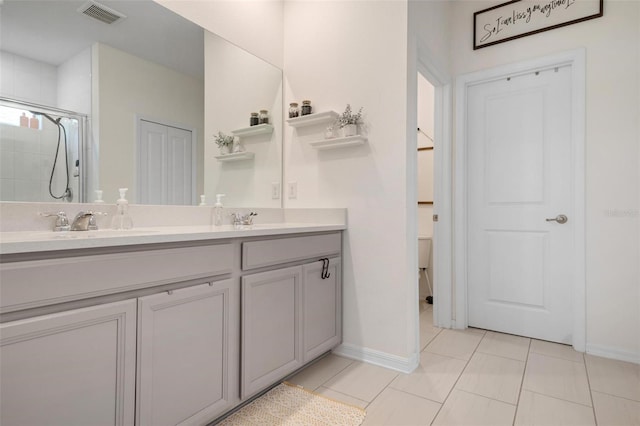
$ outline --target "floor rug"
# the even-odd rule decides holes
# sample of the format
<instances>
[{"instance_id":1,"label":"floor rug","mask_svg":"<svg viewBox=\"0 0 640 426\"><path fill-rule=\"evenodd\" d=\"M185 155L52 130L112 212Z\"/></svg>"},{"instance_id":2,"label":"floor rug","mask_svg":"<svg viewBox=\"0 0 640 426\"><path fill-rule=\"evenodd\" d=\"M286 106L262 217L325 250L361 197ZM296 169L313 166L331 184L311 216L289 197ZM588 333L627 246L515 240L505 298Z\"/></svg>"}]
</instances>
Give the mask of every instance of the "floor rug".
<instances>
[{"instance_id":1,"label":"floor rug","mask_svg":"<svg viewBox=\"0 0 640 426\"><path fill-rule=\"evenodd\" d=\"M217 425L224 426L247 426L251 425L272 426L358 426L364 421L365 413L363 409L339 402L334 400L304 389L295 385L284 382L223 420Z\"/></svg>"}]
</instances>

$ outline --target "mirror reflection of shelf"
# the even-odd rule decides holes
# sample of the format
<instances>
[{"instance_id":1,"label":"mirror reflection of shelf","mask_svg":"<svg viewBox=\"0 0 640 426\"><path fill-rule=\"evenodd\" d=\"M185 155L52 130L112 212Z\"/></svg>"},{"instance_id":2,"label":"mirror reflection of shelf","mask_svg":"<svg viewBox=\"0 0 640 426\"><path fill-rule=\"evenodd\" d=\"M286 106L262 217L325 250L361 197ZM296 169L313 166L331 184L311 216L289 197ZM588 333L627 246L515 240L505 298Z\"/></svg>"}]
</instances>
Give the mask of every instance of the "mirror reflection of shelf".
<instances>
[{"instance_id":1,"label":"mirror reflection of shelf","mask_svg":"<svg viewBox=\"0 0 640 426\"><path fill-rule=\"evenodd\" d=\"M249 160L254 158L254 152L244 151L242 152L234 153L219 155L214 157L219 161L226 162Z\"/></svg>"},{"instance_id":2,"label":"mirror reflection of shelf","mask_svg":"<svg viewBox=\"0 0 640 426\"><path fill-rule=\"evenodd\" d=\"M298 117L292 118L286 120L289 125L296 128L300 127L304 127L314 125L318 125L325 124L330 125L334 123L339 116L338 112L332 111L325 111L310 114Z\"/></svg>"},{"instance_id":3,"label":"mirror reflection of shelf","mask_svg":"<svg viewBox=\"0 0 640 426\"><path fill-rule=\"evenodd\" d=\"M367 138L361 135L353 135L355 136L342 137L309 141L309 144L313 147L320 150L339 148L362 145L367 141Z\"/></svg>"},{"instance_id":4,"label":"mirror reflection of shelf","mask_svg":"<svg viewBox=\"0 0 640 426\"><path fill-rule=\"evenodd\" d=\"M247 137L257 135L265 134L269 134L273 133L274 127L270 124L261 124L243 128L230 131L234 136L243 137Z\"/></svg>"}]
</instances>

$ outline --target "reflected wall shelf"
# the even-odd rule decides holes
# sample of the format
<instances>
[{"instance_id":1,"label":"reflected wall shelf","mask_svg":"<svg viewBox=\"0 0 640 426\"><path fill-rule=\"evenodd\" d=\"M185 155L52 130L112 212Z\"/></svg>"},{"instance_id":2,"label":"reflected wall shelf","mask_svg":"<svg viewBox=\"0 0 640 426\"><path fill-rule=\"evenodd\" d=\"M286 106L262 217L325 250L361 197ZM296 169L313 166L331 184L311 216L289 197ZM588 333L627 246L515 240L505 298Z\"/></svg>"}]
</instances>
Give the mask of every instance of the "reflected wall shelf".
<instances>
[{"instance_id":1,"label":"reflected wall shelf","mask_svg":"<svg viewBox=\"0 0 640 426\"><path fill-rule=\"evenodd\" d=\"M233 153L215 156L218 161L225 162L240 161L245 160L249 160L254 158L254 152L245 151L243 152Z\"/></svg>"},{"instance_id":2,"label":"reflected wall shelf","mask_svg":"<svg viewBox=\"0 0 640 426\"><path fill-rule=\"evenodd\" d=\"M316 125L327 124L333 124L339 116L338 112L332 111L326 111L322 112L314 113L298 117L287 119L287 123L291 126L296 128L301 127Z\"/></svg>"},{"instance_id":3,"label":"reflected wall shelf","mask_svg":"<svg viewBox=\"0 0 640 426\"><path fill-rule=\"evenodd\" d=\"M352 136L318 140L308 142L313 147L320 150L339 148L362 145L367 141L367 138L361 135L356 135Z\"/></svg>"},{"instance_id":4,"label":"reflected wall shelf","mask_svg":"<svg viewBox=\"0 0 640 426\"><path fill-rule=\"evenodd\" d=\"M261 124L243 128L230 131L234 136L243 137L265 134L269 134L273 133L274 127L270 124Z\"/></svg>"}]
</instances>

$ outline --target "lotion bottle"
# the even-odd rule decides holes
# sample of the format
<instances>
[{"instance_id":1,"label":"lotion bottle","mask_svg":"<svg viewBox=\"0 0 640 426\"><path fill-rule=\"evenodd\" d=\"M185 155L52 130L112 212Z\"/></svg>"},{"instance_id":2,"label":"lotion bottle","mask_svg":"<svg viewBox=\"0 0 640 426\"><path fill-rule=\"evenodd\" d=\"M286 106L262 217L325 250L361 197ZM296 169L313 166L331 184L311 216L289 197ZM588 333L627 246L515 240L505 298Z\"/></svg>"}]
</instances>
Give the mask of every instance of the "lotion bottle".
<instances>
[{"instance_id":1,"label":"lotion bottle","mask_svg":"<svg viewBox=\"0 0 640 426\"><path fill-rule=\"evenodd\" d=\"M126 197L126 192L129 188L119 188L120 197L116 203L117 208L117 212L112 221L112 229L131 229L133 226L132 220L128 212L128 208L129 204L125 197Z\"/></svg>"},{"instance_id":2,"label":"lotion bottle","mask_svg":"<svg viewBox=\"0 0 640 426\"><path fill-rule=\"evenodd\" d=\"M216 194L216 202L214 206L214 225L217 226L221 226L223 223L223 207L221 199L226 195L224 194Z\"/></svg>"}]
</instances>

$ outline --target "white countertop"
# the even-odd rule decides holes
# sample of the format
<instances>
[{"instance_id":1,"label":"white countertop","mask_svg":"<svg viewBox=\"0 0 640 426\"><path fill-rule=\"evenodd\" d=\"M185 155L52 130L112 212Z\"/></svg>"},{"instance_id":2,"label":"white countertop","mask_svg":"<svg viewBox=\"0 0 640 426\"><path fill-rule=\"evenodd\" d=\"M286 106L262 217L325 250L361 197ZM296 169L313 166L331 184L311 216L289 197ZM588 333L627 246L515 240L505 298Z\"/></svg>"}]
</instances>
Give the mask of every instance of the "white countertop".
<instances>
[{"instance_id":1,"label":"white countertop","mask_svg":"<svg viewBox=\"0 0 640 426\"><path fill-rule=\"evenodd\" d=\"M65 232L42 231L0 232L0 254L10 254L107 247L207 240L302 233L345 230L346 225L338 223L334 224L294 223L284 223L260 224L238 228L231 225L224 225L219 227L209 226L185 226L143 227L126 230L69 231Z\"/></svg>"}]
</instances>

